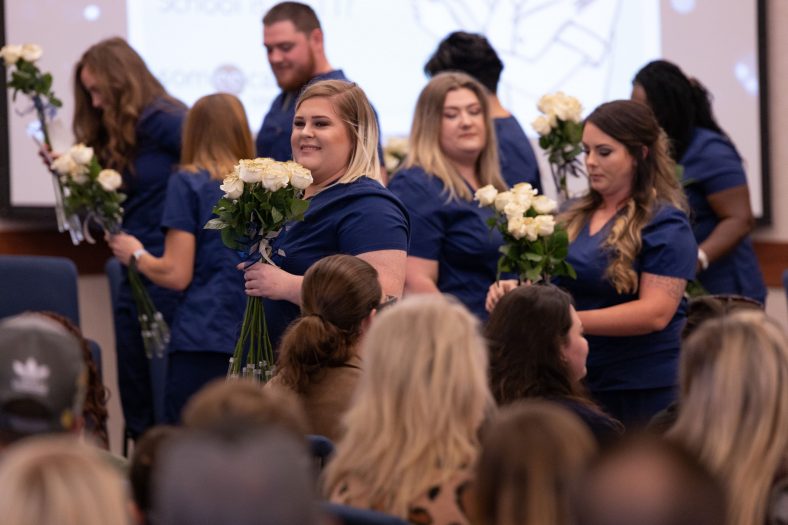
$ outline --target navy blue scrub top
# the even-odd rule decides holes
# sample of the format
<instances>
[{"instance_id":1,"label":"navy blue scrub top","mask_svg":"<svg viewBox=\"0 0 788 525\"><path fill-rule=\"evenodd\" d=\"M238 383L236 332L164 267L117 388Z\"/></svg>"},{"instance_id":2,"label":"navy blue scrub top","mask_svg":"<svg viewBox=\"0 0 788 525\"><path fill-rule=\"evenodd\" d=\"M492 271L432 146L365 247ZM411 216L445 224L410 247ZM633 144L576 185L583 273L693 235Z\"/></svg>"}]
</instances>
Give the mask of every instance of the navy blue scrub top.
<instances>
[{"instance_id":1,"label":"navy blue scrub top","mask_svg":"<svg viewBox=\"0 0 788 525\"><path fill-rule=\"evenodd\" d=\"M171 339L169 351L208 351L232 354L243 317L246 301L243 272L235 268L240 261L238 255L223 244L219 230L204 230L205 223L214 216L211 210L223 195L219 180L212 180L206 171L176 173L170 178L162 223L162 229L175 229L192 234L195 238L195 255L192 281L184 293L177 309L171 329Z\"/></svg>"},{"instance_id":2,"label":"navy blue scrub top","mask_svg":"<svg viewBox=\"0 0 788 525\"><path fill-rule=\"evenodd\" d=\"M182 126L187 108L160 99L144 109L137 124L137 148L133 160L134 174L127 170L123 173L123 186L121 190L128 196L123 205L124 211L123 228L126 232L138 238L152 255L159 256L163 253L163 233L160 227L168 180L180 160Z\"/></svg>"},{"instance_id":3,"label":"navy blue scrub top","mask_svg":"<svg viewBox=\"0 0 788 525\"><path fill-rule=\"evenodd\" d=\"M677 376L680 336L686 316L686 302L683 298L674 316L663 330L639 336L586 336L589 346L587 383L591 391L630 390L670 387L677 383ZM639 276L642 272L688 280L693 280L697 259L697 246L685 213L669 205L663 205L654 212L654 216L641 232L642 248L633 265ZM576 281L565 277L557 279L556 284L566 289L573 297L578 311L606 308L638 299L637 293L619 294L604 274L609 262L607 250L602 246L616 218L615 216L595 235L589 235L589 224L584 225L577 238L570 244L568 261L578 273Z\"/></svg>"},{"instance_id":4,"label":"navy blue scrub top","mask_svg":"<svg viewBox=\"0 0 788 525\"><path fill-rule=\"evenodd\" d=\"M496 230L491 231L485 221L494 214L493 208L479 207L478 203L457 198L449 201L442 180L426 173L421 167L414 167L397 172L388 186L405 204L411 219L411 241L408 255L438 262L438 289L443 293L453 295L481 320L486 320L488 316L484 306L488 289L496 278L499 249L503 242L501 234Z\"/></svg>"},{"instance_id":5,"label":"navy blue scrub top","mask_svg":"<svg viewBox=\"0 0 788 525\"><path fill-rule=\"evenodd\" d=\"M499 160L501 169L501 173L507 185L511 187L520 182L527 182L542 194L541 180L537 160L530 142L528 138L514 115L509 117L494 119L494 123L498 145Z\"/></svg>"},{"instance_id":6,"label":"navy blue scrub top","mask_svg":"<svg viewBox=\"0 0 788 525\"><path fill-rule=\"evenodd\" d=\"M691 219L696 240L700 244L708 237L719 222L708 201L708 197L725 190L737 187L746 186L747 182L741 159L734 147L724 136L704 128L695 128L689 147L680 161L683 168L683 181L691 210ZM699 273L698 278L706 290L713 294L738 294L755 299L763 303L766 297L766 289L749 234L727 255L711 263L708 269Z\"/></svg>"},{"instance_id":7,"label":"navy blue scrub top","mask_svg":"<svg viewBox=\"0 0 788 525\"><path fill-rule=\"evenodd\" d=\"M286 272L296 275L303 275L312 264L325 257L337 254L358 255L374 251L391 250L407 251L409 236L409 223L406 209L396 196L375 180L368 177L362 177L350 183L332 185L311 198L304 220L289 222L272 244L273 253L272 260ZM264 306L270 339L276 347L285 329L300 313L298 306L290 302L265 299Z\"/></svg>"}]
</instances>

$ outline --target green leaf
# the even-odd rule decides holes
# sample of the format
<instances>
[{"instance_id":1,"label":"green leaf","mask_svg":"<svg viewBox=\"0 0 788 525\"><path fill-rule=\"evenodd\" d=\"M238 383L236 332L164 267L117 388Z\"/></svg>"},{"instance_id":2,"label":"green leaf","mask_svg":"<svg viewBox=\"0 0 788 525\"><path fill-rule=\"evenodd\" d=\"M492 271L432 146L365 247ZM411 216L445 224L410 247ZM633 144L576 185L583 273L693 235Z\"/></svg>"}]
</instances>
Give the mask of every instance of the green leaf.
<instances>
[{"instance_id":1,"label":"green leaf","mask_svg":"<svg viewBox=\"0 0 788 525\"><path fill-rule=\"evenodd\" d=\"M205 224L204 229L215 230L221 230L226 228L230 226L220 219L216 218L211 219Z\"/></svg>"}]
</instances>

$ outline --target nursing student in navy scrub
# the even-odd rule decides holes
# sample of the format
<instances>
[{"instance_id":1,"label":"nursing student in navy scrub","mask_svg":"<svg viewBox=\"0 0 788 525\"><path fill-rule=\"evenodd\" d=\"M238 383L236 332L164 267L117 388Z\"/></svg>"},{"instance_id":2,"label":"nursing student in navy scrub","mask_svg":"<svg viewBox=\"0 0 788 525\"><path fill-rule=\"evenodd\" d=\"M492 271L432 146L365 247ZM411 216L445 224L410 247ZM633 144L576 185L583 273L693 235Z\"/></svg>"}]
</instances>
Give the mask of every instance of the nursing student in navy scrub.
<instances>
[{"instance_id":1,"label":"nursing student in navy scrub","mask_svg":"<svg viewBox=\"0 0 788 525\"><path fill-rule=\"evenodd\" d=\"M293 158L290 141L296 103L302 89L309 84L321 80L348 80L341 69L333 69L325 54L324 37L319 19L311 6L298 2L282 2L273 6L263 17L263 39L270 67L282 92L276 97L264 119L256 138L257 156L273 158L280 161L287 161ZM381 176L385 177L385 170L381 170Z\"/></svg>"},{"instance_id":2,"label":"nursing student in navy scrub","mask_svg":"<svg viewBox=\"0 0 788 525\"><path fill-rule=\"evenodd\" d=\"M447 71L460 71L468 74L480 82L487 90L487 96L496 134L501 175L509 187L525 181L541 192L541 182L537 160L530 142L516 118L502 105L497 95L498 84L504 65L494 49L483 35L458 31L450 34L441 42L432 56L424 66L425 73L431 76Z\"/></svg>"},{"instance_id":3,"label":"nursing student in navy scrub","mask_svg":"<svg viewBox=\"0 0 788 525\"><path fill-rule=\"evenodd\" d=\"M422 91L418 99L409 140L409 151L401 170L392 177L389 187L407 207L411 220L411 240L407 262L406 293L442 292L454 296L479 318L486 319L487 313L484 306L487 289L496 278L498 251L503 241L499 232L490 230L485 221L494 213L490 208L481 208L472 198L478 188L490 184L499 189L505 188L499 169L494 132L485 88L470 76L459 71L437 74Z\"/></svg>"},{"instance_id":4,"label":"nursing student in navy scrub","mask_svg":"<svg viewBox=\"0 0 788 525\"><path fill-rule=\"evenodd\" d=\"M168 180L180 157L181 130L186 108L181 102L171 97L148 69L141 57L122 38L109 38L90 47L76 64L74 82L75 106L73 128L76 140L94 148L102 167L115 169L123 175L122 191L127 195L124 207L123 230L138 238L153 255L160 256L165 246L160 224ZM114 317L120 396L126 427L130 437L135 438L154 423L153 405L148 362L145 353L131 291L124 271ZM151 298L169 324L172 320L180 293L145 282Z\"/></svg>"},{"instance_id":5,"label":"nursing student in navy scrub","mask_svg":"<svg viewBox=\"0 0 788 525\"><path fill-rule=\"evenodd\" d=\"M682 168L682 181L689 201L694 234L699 245L697 268L699 281L708 292L714 294L739 294L765 303L766 289L750 236L754 224L746 178L741 158L733 144L714 118L709 94L699 81L687 77L677 65L659 59L644 66L636 75L633 82L632 98L649 105L671 141L673 158Z\"/></svg>"},{"instance_id":6,"label":"nursing student in navy scrub","mask_svg":"<svg viewBox=\"0 0 788 525\"><path fill-rule=\"evenodd\" d=\"M687 281L694 278L697 248L686 213L686 198L675 175L675 165L669 155L667 139L648 106L633 101L616 101L600 105L585 121L583 136L590 190L587 195L575 201L560 218L568 228L570 239L568 260L577 271L577 279L562 278L556 283L571 293L589 344L586 382L593 396L605 410L629 427L641 425L675 399L676 391L680 333L685 320L686 302L683 296ZM489 305L493 305L506 286L493 285L490 291Z\"/></svg>"},{"instance_id":7,"label":"nursing student in navy scrub","mask_svg":"<svg viewBox=\"0 0 788 525\"><path fill-rule=\"evenodd\" d=\"M147 251L147 246L136 237L126 234L111 236L109 243L116 257L126 265L133 256L141 273L159 286L183 292L171 327L165 395L165 409L168 422L178 423L182 408L191 396L207 382L226 373L228 356L232 354L246 304L246 297L243 291L243 276L235 267L238 260L237 254L224 246L219 231L202 228L212 216L212 209L224 193L219 185L239 159L254 157L253 141L244 108L235 96L227 94L212 94L199 99L187 114L183 135L183 147L180 169L170 177L161 225L166 230L164 252L160 257Z\"/></svg>"},{"instance_id":8,"label":"nursing student in navy scrub","mask_svg":"<svg viewBox=\"0 0 788 525\"><path fill-rule=\"evenodd\" d=\"M377 269L383 294L395 298L402 296L409 234L407 211L400 201L379 182L380 161L376 151L379 133L373 111L363 91L355 84L339 80L327 80L309 84L297 101L291 143L295 161L311 170L314 183L305 190L305 196L311 202L303 220L288 223L272 243L275 266L258 262L244 271L246 294L264 297L265 314L271 340L276 346L284 330L299 314L303 276L310 266L324 257L336 254L354 255L366 261Z\"/></svg>"}]
</instances>

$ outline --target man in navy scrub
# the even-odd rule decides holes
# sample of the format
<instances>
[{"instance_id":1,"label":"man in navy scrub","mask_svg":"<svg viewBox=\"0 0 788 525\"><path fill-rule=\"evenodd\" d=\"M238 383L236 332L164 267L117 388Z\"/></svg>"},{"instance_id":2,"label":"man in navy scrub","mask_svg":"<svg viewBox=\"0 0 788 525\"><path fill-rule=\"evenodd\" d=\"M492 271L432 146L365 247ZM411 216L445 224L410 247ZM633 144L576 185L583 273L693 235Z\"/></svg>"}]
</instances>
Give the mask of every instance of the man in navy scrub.
<instances>
[{"instance_id":1,"label":"man in navy scrub","mask_svg":"<svg viewBox=\"0 0 788 525\"><path fill-rule=\"evenodd\" d=\"M501 173L507 185L511 187L520 182L528 182L541 193L542 189L537 160L530 142L516 118L502 105L497 95L497 88L504 65L486 37L480 34L458 31L450 34L440 42L435 52L425 65L424 70L430 77L444 71L460 71L470 75L484 85L487 89L497 139Z\"/></svg>"}]
</instances>

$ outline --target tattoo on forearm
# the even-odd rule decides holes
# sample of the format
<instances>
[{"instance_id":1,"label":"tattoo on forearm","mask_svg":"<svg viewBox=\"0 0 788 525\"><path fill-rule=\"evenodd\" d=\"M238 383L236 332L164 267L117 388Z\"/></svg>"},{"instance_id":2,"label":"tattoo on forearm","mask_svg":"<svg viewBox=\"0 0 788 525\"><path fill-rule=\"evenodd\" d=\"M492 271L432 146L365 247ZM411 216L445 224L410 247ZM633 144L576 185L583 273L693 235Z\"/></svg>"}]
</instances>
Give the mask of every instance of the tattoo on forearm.
<instances>
[{"instance_id":1,"label":"tattoo on forearm","mask_svg":"<svg viewBox=\"0 0 788 525\"><path fill-rule=\"evenodd\" d=\"M681 299L684 293L686 285L686 281L683 279L659 275L647 274L643 276L644 283L661 289L668 293L669 296L675 299Z\"/></svg>"}]
</instances>

